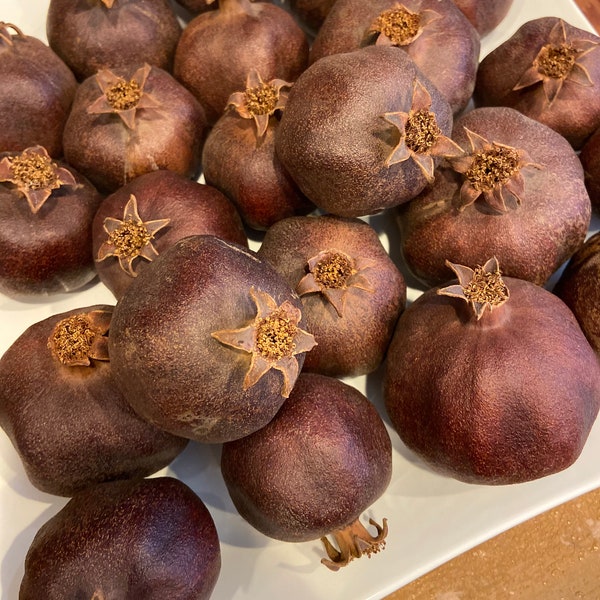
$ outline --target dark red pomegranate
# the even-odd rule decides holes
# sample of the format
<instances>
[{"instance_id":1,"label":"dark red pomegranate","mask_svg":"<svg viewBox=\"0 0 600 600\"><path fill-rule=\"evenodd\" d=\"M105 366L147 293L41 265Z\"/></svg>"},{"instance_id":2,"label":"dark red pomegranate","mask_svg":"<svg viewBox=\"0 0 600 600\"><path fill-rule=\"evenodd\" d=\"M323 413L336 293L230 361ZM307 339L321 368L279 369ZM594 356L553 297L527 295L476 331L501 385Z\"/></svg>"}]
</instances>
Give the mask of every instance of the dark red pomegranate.
<instances>
[{"instance_id":1,"label":"dark red pomegranate","mask_svg":"<svg viewBox=\"0 0 600 600\"><path fill-rule=\"evenodd\" d=\"M584 170L586 187L588 191L592 205L596 210L600 212L600 126L586 142L583 147L579 156Z\"/></svg>"}]
</instances>

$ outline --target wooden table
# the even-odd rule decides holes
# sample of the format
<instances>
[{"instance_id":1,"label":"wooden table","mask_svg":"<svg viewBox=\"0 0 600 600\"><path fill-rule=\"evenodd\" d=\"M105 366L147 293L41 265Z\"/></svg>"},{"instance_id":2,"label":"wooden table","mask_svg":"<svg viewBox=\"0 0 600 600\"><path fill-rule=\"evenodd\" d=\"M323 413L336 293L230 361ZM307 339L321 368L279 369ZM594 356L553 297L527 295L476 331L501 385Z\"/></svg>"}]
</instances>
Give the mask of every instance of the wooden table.
<instances>
[{"instance_id":1,"label":"wooden table","mask_svg":"<svg viewBox=\"0 0 600 600\"><path fill-rule=\"evenodd\" d=\"M600 490L595 490L540 515L468 551L388 596L385 600L600 600ZM596 29L600 32L600 0L575 0Z\"/></svg>"}]
</instances>

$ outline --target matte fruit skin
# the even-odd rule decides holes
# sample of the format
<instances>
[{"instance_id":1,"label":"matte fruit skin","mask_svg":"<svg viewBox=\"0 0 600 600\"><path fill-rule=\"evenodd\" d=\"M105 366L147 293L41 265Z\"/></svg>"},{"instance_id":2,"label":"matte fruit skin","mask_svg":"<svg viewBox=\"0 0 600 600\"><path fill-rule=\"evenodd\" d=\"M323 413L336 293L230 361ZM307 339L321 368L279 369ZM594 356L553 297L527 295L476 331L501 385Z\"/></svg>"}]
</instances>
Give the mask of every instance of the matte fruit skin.
<instances>
[{"instance_id":1,"label":"matte fruit skin","mask_svg":"<svg viewBox=\"0 0 600 600\"><path fill-rule=\"evenodd\" d=\"M62 186L54 191L37 213L33 213L25 197L8 183L0 183L0 221L2 225L0 232L0 292L9 296L20 298L70 292L81 288L96 276L91 248L92 240L92 221L103 197L87 179L63 161L55 161L58 166L69 170L78 184L74 186Z\"/></svg>"},{"instance_id":2,"label":"matte fruit skin","mask_svg":"<svg viewBox=\"0 0 600 600\"><path fill-rule=\"evenodd\" d=\"M399 130L382 118L385 113L411 110L414 78L422 83L432 97L431 111L435 114L438 126L445 135L451 135L452 113L445 99L417 69L407 54L391 47L370 46L357 51L327 56L310 66L291 88L275 139L277 156L305 195L324 212L346 217L357 217L376 213L411 200L427 185L427 179L413 159L387 166L386 161L399 141Z\"/></svg>"},{"instance_id":3,"label":"matte fruit skin","mask_svg":"<svg viewBox=\"0 0 600 600\"><path fill-rule=\"evenodd\" d=\"M219 541L213 519L201 499L181 481L168 477L105 483L77 494L37 532L25 559L25 573L20 587L19 600L62 600L66 598L94 598L138 600L209 600L220 573L221 561Z\"/></svg>"},{"instance_id":4,"label":"matte fruit skin","mask_svg":"<svg viewBox=\"0 0 600 600\"><path fill-rule=\"evenodd\" d=\"M588 239L584 245L575 253L563 271L553 290L555 294L563 300L572 311L577 319L586 337L596 352L600 355L600 234L596 233Z\"/></svg>"},{"instance_id":5,"label":"matte fruit skin","mask_svg":"<svg viewBox=\"0 0 600 600\"><path fill-rule=\"evenodd\" d=\"M583 147L579 156L585 173L585 183L593 206L596 211L600 212L600 126L586 142Z\"/></svg>"},{"instance_id":6,"label":"matte fruit skin","mask_svg":"<svg viewBox=\"0 0 600 600\"><path fill-rule=\"evenodd\" d=\"M130 64L147 63L171 71L176 46L182 31L174 11L167 0L116 0L110 9L100 1L91 3L84 0L51 0L48 9L46 28L49 45L69 66L78 79L82 80L105 68L122 68Z\"/></svg>"},{"instance_id":7,"label":"matte fruit skin","mask_svg":"<svg viewBox=\"0 0 600 600\"><path fill-rule=\"evenodd\" d=\"M273 420L264 428L245 438L224 444L222 452L221 470L230 495L240 514L254 527L266 535L283 541L296 542L316 539L353 522L385 491L391 478L391 441L381 418L372 404L356 389L336 379L316 374L301 373L289 398Z\"/></svg>"},{"instance_id":8,"label":"matte fruit skin","mask_svg":"<svg viewBox=\"0 0 600 600\"><path fill-rule=\"evenodd\" d=\"M482 37L486 35L496 28L506 16L512 5L513 0L453 0L458 7L468 19Z\"/></svg>"},{"instance_id":9,"label":"matte fruit skin","mask_svg":"<svg viewBox=\"0 0 600 600\"><path fill-rule=\"evenodd\" d=\"M170 218L168 226L158 232L151 243L159 254L178 240L193 234L211 234L247 247L248 243L240 216L233 203L214 187L202 184L169 170L159 170L140 175L104 199L97 211L93 223L93 252L96 259L101 245L109 238L103 226L105 217L122 219L124 209L132 193L136 198L141 221ZM121 268L117 257L110 257L101 261L96 260L95 267L100 279L113 293L118 300L134 279ZM141 257L133 262L134 272L140 273L153 264Z\"/></svg>"},{"instance_id":10,"label":"matte fruit skin","mask_svg":"<svg viewBox=\"0 0 600 600\"><path fill-rule=\"evenodd\" d=\"M565 469L578 458L596 417L600 401L600 364L571 312L563 302L547 290L521 280L503 277L511 295L507 302L476 322L470 307L461 299L438 295L435 288L425 292L401 316L386 358L384 377L384 396L387 413L402 441L434 470L466 482L482 484L512 484L536 479Z\"/></svg>"},{"instance_id":11,"label":"matte fruit skin","mask_svg":"<svg viewBox=\"0 0 600 600\"><path fill-rule=\"evenodd\" d=\"M90 366L65 366L55 359L47 345L55 324L68 316L98 310L112 311L112 306L93 306L58 314L31 325L9 348L0 360L0 425L6 432L18 453L28 477L35 487L48 493L69 496L84 488L101 482L149 475L168 465L186 446L187 440L175 437L145 422L134 413L119 391L112 377L111 362L96 361Z\"/></svg>"},{"instance_id":12,"label":"matte fruit skin","mask_svg":"<svg viewBox=\"0 0 600 600\"><path fill-rule=\"evenodd\" d=\"M372 0L368 3L361 0L338 0L330 10L311 47L310 64L328 55L353 51L370 43L367 33L372 24L381 13L401 5L413 12L431 10L441 17L423 27L423 33L410 44L400 47L393 47L395 51L404 51L415 63L424 76L428 78L446 98L455 114L465 108L473 92L479 59L480 36L465 16L451 0L404 0L400 3L395 0ZM440 46L440 38L444 40Z\"/></svg>"},{"instance_id":13,"label":"matte fruit skin","mask_svg":"<svg viewBox=\"0 0 600 600\"><path fill-rule=\"evenodd\" d=\"M169 248L154 261L153 268L145 271L129 287L115 308L109 339L109 352L118 385L134 409L146 419L174 434L209 443L218 443L247 435L266 424L283 404L281 372L271 369L252 386L243 391L243 381L249 368L251 354L226 346L211 336L213 332L244 327L256 317L256 308L248 292L252 286L270 294L280 306L286 299L301 310L301 303L284 279L267 263L258 259L249 249L204 235L187 237ZM305 354L298 354L298 364L302 367Z\"/></svg>"},{"instance_id":14,"label":"matte fruit skin","mask_svg":"<svg viewBox=\"0 0 600 600\"><path fill-rule=\"evenodd\" d=\"M308 330L316 337L317 345L306 355L303 370L338 377L363 375L372 372L381 364L400 312L404 309L406 298L406 285L403 277L383 247L376 232L370 225L359 219L327 216L298 217L282 220L268 230L258 252L259 256L269 261L295 290L306 273L308 260L325 250L336 249L352 257L371 261L371 266L362 272L373 291L369 292L355 287L348 288L343 315L339 316L334 307L320 292L301 295Z\"/></svg>"},{"instance_id":15,"label":"matte fruit skin","mask_svg":"<svg viewBox=\"0 0 600 600\"><path fill-rule=\"evenodd\" d=\"M528 169L521 204L517 206L511 201L508 212L502 213L488 207L481 198L460 210L460 192L464 177L449 167L438 167L434 184L408 205L399 208L397 214L404 260L415 277L431 286L443 283L450 276L444 260L463 265L481 265L492 255L496 256L505 275L525 279L541 285L583 244L591 219L591 204L584 184L583 173L579 159L566 140L550 128L508 107L482 107L466 113L455 121L453 138L462 148L470 150L465 127L489 140L524 150L528 153L530 162L541 167Z\"/></svg>"}]
</instances>

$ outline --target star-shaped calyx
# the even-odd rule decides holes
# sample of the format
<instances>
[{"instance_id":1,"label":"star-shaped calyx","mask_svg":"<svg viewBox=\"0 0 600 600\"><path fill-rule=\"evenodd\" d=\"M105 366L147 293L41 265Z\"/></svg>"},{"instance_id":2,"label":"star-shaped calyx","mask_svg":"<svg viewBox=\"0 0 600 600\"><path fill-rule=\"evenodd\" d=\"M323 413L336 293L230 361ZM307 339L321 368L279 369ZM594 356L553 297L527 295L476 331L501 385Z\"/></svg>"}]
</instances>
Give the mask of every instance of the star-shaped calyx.
<instances>
[{"instance_id":1,"label":"star-shaped calyx","mask_svg":"<svg viewBox=\"0 0 600 600\"><path fill-rule=\"evenodd\" d=\"M116 0L101 0L101 3L104 4L105 7L110 9L113 5L115 1Z\"/></svg>"},{"instance_id":2,"label":"star-shaped calyx","mask_svg":"<svg viewBox=\"0 0 600 600\"><path fill-rule=\"evenodd\" d=\"M477 320L481 319L486 310L491 310L504 304L509 299L509 290L502 278L497 259L493 257L482 266L478 266L474 269L446 261L446 265L452 269L458 278L458 283L437 290L437 294L459 298L467 302L472 308Z\"/></svg>"},{"instance_id":3,"label":"star-shaped calyx","mask_svg":"<svg viewBox=\"0 0 600 600\"><path fill-rule=\"evenodd\" d=\"M368 38L375 38L375 45L389 45L401 47L408 45L417 39L428 25L440 17L440 14L430 9L412 11L399 2L396 6L382 12L378 16L373 22L367 31Z\"/></svg>"},{"instance_id":4,"label":"star-shaped calyx","mask_svg":"<svg viewBox=\"0 0 600 600\"><path fill-rule=\"evenodd\" d=\"M0 21L0 49L3 46L13 46L14 44L9 28L13 30L19 36L23 37L24 35L22 31L16 26L10 23Z\"/></svg>"},{"instance_id":5,"label":"star-shaped calyx","mask_svg":"<svg viewBox=\"0 0 600 600\"><path fill-rule=\"evenodd\" d=\"M335 249L327 249L320 252L308 260L307 265L308 272L300 281L295 289L299 296L312 293L321 293L334 307L339 317L343 316L347 294L350 288L357 288L373 294L374 290L362 271L374 265L374 261L366 259L360 257L354 258L343 252Z\"/></svg>"},{"instance_id":6,"label":"star-shaped calyx","mask_svg":"<svg viewBox=\"0 0 600 600\"><path fill-rule=\"evenodd\" d=\"M561 91L563 85L566 80L584 86L593 86L588 70L580 60L585 56L599 46L598 42L585 39L572 39L567 35L564 21L559 19L548 35L548 42L542 46L532 64L523 74L513 89L514 92L541 82L547 103L551 105Z\"/></svg>"},{"instance_id":7,"label":"star-shaped calyx","mask_svg":"<svg viewBox=\"0 0 600 600\"><path fill-rule=\"evenodd\" d=\"M221 330L212 333L211 336L223 344L251 354L250 366L245 376L243 387L244 391L252 386L271 369L279 370L283 374L282 396L288 398L299 374L299 365L296 356L312 349L316 344L314 337L299 327L302 312L288 300L278 306L275 300L267 293L251 287L249 293L256 306L256 315L252 322L241 328Z\"/></svg>"},{"instance_id":8,"label":"star-shaped calyx","mask_svg":"<svg viewBox=\"0 0 600 600\"><path fill-rule=\"evenodd\" d=\"M34 146L24 150L20 153L4 157L0 162L0 182L8 182L14 185L19 192L25 197L33 213L37 213L49 197L53 191L64 185L76 186L76 181L70 170L58 166L51 158L43 146Z\"/></svg>"},{"instance_id":9,"label":"star-shaped calyx","mask_svg":"<svg viewBox=\"0 0 600 600\"><path fill-rule=\"evenodd\" d=\"M89 114L116 114L129 129L135 128L137 112L144 109L156 109L161 107L160 103L151 95L144 90L145 84L152 67L147 64L136 70L130 80L118 76L108 69L101 70L96 75L96 81L102 93L87 109Z\"/></svg>"},{"instance_id":10,"label":"star-shaped calyx","mask_svg":"<svg viewBox=\"0 0 600 600\"><path fill-rule=\"evenodd\" d=\"M281 89L285 87L291 87L292 84L280 79L275 79L264 82L257 70L252 70L247 76L245 92L237 91L228 98L228 106L232 106L241 117L248 119L254 119L259 139L263 137L267 129L270 117L278 110L283 110L287 101L288 92Z\"/></svg>"},{"instance_id":11,"label":"star-shaped calyx","mask_svg":"<svg viewBox=\"0 0 600 600\"><path fill-rule=\"evenodd\" d=\"M101 261L109 257L114 256L118 258L121 269L134 278L137 275L133 268L133 262L138 256L151 262L158 253L152 242L157 232L169 224L170 219L166 218L147 221L143 221L138 212L136 197L132 193L125 207L122 219L106 217L103 224L104 229L107 234L107 238L99 248L96 260Z\"/></svg>"},{"instance_id":12,"label":"star-shaped calyx","mask_svg":"<svg viewBox=\"0 0 600 600\"><path fill-rule=\"evenodd\" d=\"M460 192L461 211L481 196L489 206L499 212L504 213L509 210L506 200L513 198L517 205L521 204L526 178L542 166L531 162L526 151L496 142L491 142L471 130L464 128L469 140L471 151L461 156L449 159L453 169L465 176Z\"/></svg>"},{"instance_id":13,"label":"star-shaped calyx","mask_svg":"<svg viewBox=\"0 0 600 600\"><path fill-rule=\"evenodd\" d=\"M64 365L69 366L91 366L91 360L109 361L108 350L108 340L107 333L109 329L112 313L104 310L94 310L86 313L81 313L64 318L57 323L50 334L47 344L54 358Z\"/></svg>"},{"instance_id":14,"label":"star-shaped calyx","mask_svg":"<svg viewBox=\"0 0 600 600\"><path fill-rule=\"evenodd\" d=\"M411 159L418 165L429 183L433 182L435 165L434 158L448 158L461 156L465 154L462 148L442 133L437 123L435 114L430 110L432 102L430 94L418 79L414 79L411 109L407 112L392 112L383 114L383 118L390 123L398 130L400 138L397 144L384 163L388 166Z\"/></svg>"}]
</instances>

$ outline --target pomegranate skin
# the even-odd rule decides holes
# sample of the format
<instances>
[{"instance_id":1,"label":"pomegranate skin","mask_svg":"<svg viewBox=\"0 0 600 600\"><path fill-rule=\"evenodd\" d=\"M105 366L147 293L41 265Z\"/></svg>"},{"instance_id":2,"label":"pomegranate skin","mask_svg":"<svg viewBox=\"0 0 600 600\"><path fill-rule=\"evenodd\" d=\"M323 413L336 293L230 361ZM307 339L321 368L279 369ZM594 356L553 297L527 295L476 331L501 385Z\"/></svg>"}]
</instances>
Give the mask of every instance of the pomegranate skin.
<instances>
[{"instance_id":1,"label":"pomegranate skin","mask_svg":"<svg viewBox=\"0 0 600 600\"><path fill-rule=\"evenodd\" d=\"M588 191L592 205L596 211L600 212L600 127L585 143L579 155L584 171L586 188Z\"/></svg>"},{"instance_id":2,"label":"pomegranate skin","mask_svg":"<svg viewBox=\"0 0 600 600\"><path fill-rule=\"evenodd\" d=\"M578 458L596 417L600 401L600 363L568 307L552 293L526 281L504 277L510 292L508 301L476 321L470 307L460 299L438 295L435 288L426 291L401 316L387 354L384 375L384 397L387 412L402 441L435 471L469 483L501 485L529 481L564 470Z\"/></svg>"},{"instance_id":3,"label":"pomegranate skin","mask_svg":"<svg viewBox=\"0 0 600 600\"><path fill-rule=\"evenodd\" d=\"M59 56L40 40L26 35L11 25L0 23L0 32L4 28L11 42L0 41L0 78L2 85L0 92L0 151L21 151L36 145L44 146L52 157L59 158L63 155L62 135L77 87L75 76ZM17 33L11 36L8 27L15 29Z\"/></svg>"},{"instance_id":4,"label":"pomegranate skin","mask_svg":"<svg viewBox=\"0 0 600 600\"><path fill-rule=\"evenodd\" d=\"M275 417L267 426L247 437L224 444L221 457L221 470L230 495L238 511L251 525L269 537L290 542L298 542L316 539L351 524L385 491L391 479L391 441L381 418L372 404L356 389L336 379L316 374L302 373L290 397Z\"/></svg>"},{"instance_id":5,"label":"pomegranate skin","mask_svg":"<svg viewBox=\"0 0 600 600\"><path fill-rule=\"evenodd\" d=\"M513 0L452 0L475 28L481 37L485 36L496 28L506 16L513 3Z\"/></svg>"},{"instance_id":6,"label":"pomegranate skin","mask_svg":"<svg viewBox=\"0 0 600 600\"><path fill-rule=\"evenodd\" d=\"M464 177L446 165L438 168L433 186L414 199L410 204L399 208L397 214L404 260L414 276L429 286L440 284L448 278L444 260L467 265L483 264L491 254L497 256L505 275L528 280L541 286L583 244L591 218L591 204L584 183L580 161L566 140L550 128L508 107L482 107L466 113L455 121L453 139L465 149L469 148L465 127L490 141L525 150L529 155L528 161L541 167L528 167L520 205L510 204L507 212L500 212L490 207L481 199L460 209L460 193Z\"/></svg>"},{"instance_id":7,"label":"pomegranate skin","mask_svg":"<svg viewBox=\"0 0 600 600\"><path fill-rule=\"evenodd\" d=\"M93 223L93 252L96 270L100 279L111 291L117 300L121 297L134 278L120 266L120 261L114 256L98 261L99 250L109 237L103 226L106 218L123 219L124 211L132 193L135 197L141 220L169 219L169 223L154 236L152 244L158 255L179 240L190 235L209 234L248 247L248 240L239 214L232 202L214 187L202 184L169 170L159 170L140 175L104 199L96 212ZM140 258L131 263L136 274L152 266L152 262Z\"/></svg>"},{"instance_id":8,"label":"pomegranate skin","mask_svg":"<svg viewBox=\"0 0 600 600\"><path fill-rule=\"evenodd\" d=\"M102 1L96 2L65 0L51 0L48 8L46 30L49 46L65 61L80 82L103 68L123 68L130 64L148 63L171 72L176 45L183 30L168 0L116 0L109 9Z\"/></svg>"},{"instance_id":9,"label":"pomegranate skin","mask_svg":"<svg viewBox=\"0 0 600 600\"><path fill-rule=\"evenodd\" d=\"M33 540L25 559L25 571L19 591L19 600L61 600L65 598L125 598L151 600L209 600L222 569L218 534L213 519L205 504L186 484L170 476L101 484L77 494L55 515L40 528Z\"/></svg>"}]
</instances>

